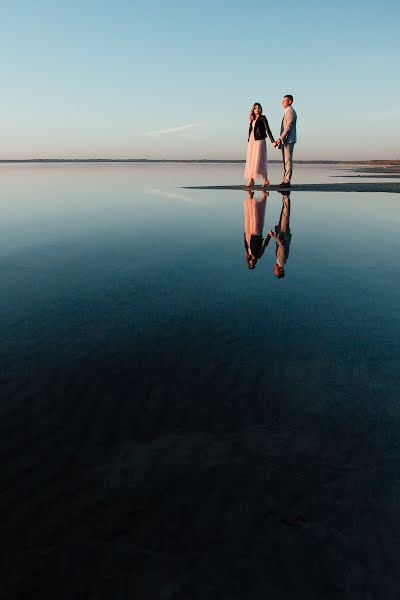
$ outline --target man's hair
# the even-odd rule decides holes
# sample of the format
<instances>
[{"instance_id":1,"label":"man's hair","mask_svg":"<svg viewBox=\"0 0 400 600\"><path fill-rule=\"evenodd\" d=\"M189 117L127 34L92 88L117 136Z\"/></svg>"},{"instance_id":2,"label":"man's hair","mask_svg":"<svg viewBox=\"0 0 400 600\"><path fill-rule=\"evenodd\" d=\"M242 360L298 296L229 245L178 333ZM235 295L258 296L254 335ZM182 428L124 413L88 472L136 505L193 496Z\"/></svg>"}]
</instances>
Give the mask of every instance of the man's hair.
<instances>
[{"instance_id":1,"label":"man's hair","mask_svg":"<svg viewBox=\"0 0 400 600\"><path fill-rule=\"evenodd\" d=\"M288 94L288 95L283 96L287 98L293 103L293 96Z\"/></svg>"}]
</instances>

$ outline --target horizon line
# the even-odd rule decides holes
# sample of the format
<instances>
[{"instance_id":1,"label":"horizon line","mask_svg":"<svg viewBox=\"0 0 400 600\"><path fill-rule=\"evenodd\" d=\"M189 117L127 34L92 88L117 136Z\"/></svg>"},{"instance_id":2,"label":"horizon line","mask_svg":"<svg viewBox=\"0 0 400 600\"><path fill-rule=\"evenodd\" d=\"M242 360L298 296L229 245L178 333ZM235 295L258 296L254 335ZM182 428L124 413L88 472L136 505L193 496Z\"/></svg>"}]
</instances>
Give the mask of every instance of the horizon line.
<instances>
[{"instance_id":1,"label":"horizon line","mask_svg":"<svg viewBox=\"0 0 400 600\"><path fill-rule=\"evenodd\" d=\"M125 162L176 163L214 163L241 164L246 162L245 159L206 159L202 158L194 159L177 159L121 158L26 158L22 159L0 159L0 164L31 163L85 163L100 162L111 163ZM392 164L400 164L400 159L374 159L352 160L346 160L328 159L324 160L318 159L310 159L308 160L294 160L293 162L299 164L364 164L369 163ZM268 162L281 164L283 161L274 159Z\"/></svg>"}]
</instances>

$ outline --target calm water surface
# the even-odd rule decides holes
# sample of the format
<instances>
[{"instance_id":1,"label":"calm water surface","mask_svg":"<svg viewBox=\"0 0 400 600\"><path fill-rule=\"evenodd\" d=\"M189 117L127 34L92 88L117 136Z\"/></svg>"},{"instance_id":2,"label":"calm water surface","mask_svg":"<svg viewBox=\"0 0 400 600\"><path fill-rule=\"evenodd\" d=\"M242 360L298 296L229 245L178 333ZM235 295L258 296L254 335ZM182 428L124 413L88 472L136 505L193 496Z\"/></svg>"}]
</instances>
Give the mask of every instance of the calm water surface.
<instances>
[{"instance_id":1,"label":"calm water surface","mask_svg":"<svg viewBox=\"0 0 400 600\"><path fill-rule=\"evenodd\" d=\"M201 558L191 555L211 580L208 593L195 577L181 597L221 597L231 567L241 560L243 589L225 597L242 599L270 588L234 549L241 547L226 522L217 543L211 532L228 509L234 522L244 522L241 539L260 556L261 542L245 538L249 531L261 527L228 500L237 494L239 505L255 485L261 495L266 475L267 440L280 440L272 455L280 457L273 490L280 489L279 473L294 482L301 464L316 461L315 473L324 473L320 458L344 469L356 467L344 459L354 453L356 464L385 466L383 474L367 475L349 491L349 480L310 511L323 523L345 495L349 502L338 516L345 537L355 523L350 498L363 498L375 486L397 486L399 410L399 199L397 194L294 192L288 197L272 191L266 199L257 191L252 199L245 191L183 189L185 185L217 185L242 183L242 165L193 166L161 165L1 166L0 278L2 290L0 320L2 450L6 499L3 511L9 518L2 540L14 540L14 556L21 556L21 568L9 581L9 590L32 591L33 572L43 574L48 567L30 548L43 544L60 550L48 550L54 586L68 578L62 565L70 564L73 584L92 590L93 576L84 575L71 556L101 547L101 559L116 575L120 563L107 562L109 543L115 551L114 530L120 517L143 554L125 540L123 548L143 561L128 589L152 598L152 572L159 586L172 586L183 575L177 563L159 566L164 551L180 560L190 545L189 537L195 533ZM296 166L295 182L337 182L343 172L328 167ZM289 585L304 587L308 599L323 592L315 571L305 580L295 570ZM275 276L278 246L272 238L262 251L269 230L282 232L284 278ZM256 230L259 256L253 269L248 268L244 238ZM67 508L82 488L78 481L87 480L92 491L83 507ZM99 516L86 530L81 516L100 498ZM315 559L328 548L328 537L313 530ZM139 524L128 513L138 501L143 513L148 500L153 509ZM378 543L360 520L358 544ZM303 472L296 498L316 482ZM180 542L172 545L164 518L173 523ZM210 545L222 555L225 567L214 568ZM270 180L280 181L280 167L272 164ZM200 513L193 509L195 498L203 499ZM396 588L394 571L386 598ZM261 510L254 496L250 513ZM107 522L108 533L93 534ZM344 598L333 567L332 578ZM200 515L194 526L188 513ZM395 526L389 520L375 529ZM163 509L153 508L161 496ZM302 552L313 552L305 541ZM359 588L351 579L349 590ZM31 506L23 498L33 497Z\"/></svg>"},{"instance_id":2,"label":"calm water surface","mask_svg":"<svg viewBox=\"0 0 400 600\"><path fill-rule=\"evenodd\" d=\"M288 197L290 244L283 280L275 278L276 245L273 239L252 271L246 267L244 237L246 209L251 229L262 205L261 241L278 226L284 197L275 191L262 203L261 192L256 192L251 209L246 192L181 189L185 185L241 182L241 166L127 165L85 167L81 166L16 167L2 168L2 218L0 249L2 285L1 338L3 362L25 375L37 363L47 370L57 363L94 359L99 354L133 352L136 360L149 361L153 383L166 361L183 377L202 376L207 383L204 394L241 377L247 387L252 376L261 391L267 377L277 377L290 395L302 393L297 377L323 399L337 395L347 402L366 393L365 382L373 397L376 386L384 386L389 395L400 327L395 309L398 302L399 205L397 195L348 193L293 193ZM297 167L297 180L332 181L337 169ZM272 165L272 178L279 179L278 165ZM298 374L291 381L290 368Z\"/></svg>"}]
</instances>

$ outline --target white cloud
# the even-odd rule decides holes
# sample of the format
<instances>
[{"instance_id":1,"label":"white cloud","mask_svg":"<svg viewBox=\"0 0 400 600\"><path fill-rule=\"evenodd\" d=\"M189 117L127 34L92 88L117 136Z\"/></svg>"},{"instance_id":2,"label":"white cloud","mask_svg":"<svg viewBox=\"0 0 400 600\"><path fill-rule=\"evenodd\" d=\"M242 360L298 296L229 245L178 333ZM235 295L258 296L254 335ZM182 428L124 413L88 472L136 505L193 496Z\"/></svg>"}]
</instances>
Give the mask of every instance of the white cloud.
<instances>
[{"instance_id":1,"label":"white cloud","mask_svg":"<svg viewBox=\"0 0 400 600\"><path fill-rule=\"evenodd\" d=\"M175 133L192 128L201 126L199 125L201 124L185 124L187 125L182 125L175 127L161 130L151 131L145 132L145 135L151 136L155 136Z\"/></svg>"},{"instance_id":2,"label":"white cloud","mask_svg":"<svg viewBox=\"0 0 400 600\"><path fill-rule=\"evenodd\" d=\"M157 196L163 198L180 200L191 204L195 204L202 205L203 203L202 201L193 199L192 197L183 193L155 188L151 187L147 187L142 191L147 195Z\"/></svg>"}]
</instances>

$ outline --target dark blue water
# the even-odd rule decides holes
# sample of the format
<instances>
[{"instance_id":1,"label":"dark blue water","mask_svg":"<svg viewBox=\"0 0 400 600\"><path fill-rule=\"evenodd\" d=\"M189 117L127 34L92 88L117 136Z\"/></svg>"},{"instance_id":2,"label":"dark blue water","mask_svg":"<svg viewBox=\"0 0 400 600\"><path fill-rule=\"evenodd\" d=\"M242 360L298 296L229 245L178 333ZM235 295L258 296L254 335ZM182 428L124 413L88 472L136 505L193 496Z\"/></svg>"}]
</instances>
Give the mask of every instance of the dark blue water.
<instances>
[{"instance_id":1,"label":"dark blue water","mask_svg":"<svg viewBox=\"0 0 400 600\"><path fill-rule=\"evenodd\" d=\"M7 592L22 596L37 590L61 597L99 597L100 589L143 598L251 598L267 592L288 598L300 585L305 597L361 597L364 584L382 594L383 582L371 574L371 564L380 564L386 573L386 597L394 597L398 578L390 558L399 545L393 529L399 525L391 494L399 488L399 269L399 201L396 194L272 192L264 199L258 191L252 199L245 191L182 189L186 185L241 183L241 166L117 166L2 168L2 221L0 227L1 310L0 315L2 501L2 543L8 554ZM248 269L245 242L246 219L258 218L255 268ZM298 181L329 181L338 171L298 166ZM355 563L344 579L338 575L351 559ZM284 277L276 277L276 263L282 258ZM281 250L273 237L268 240L269 229L281 239ZM390 552L382 546L380 534L385 535ZM304 561L315 565L305 574ZM278 166L271 171L278 181Z\"/></svg>"}]
</instances>

